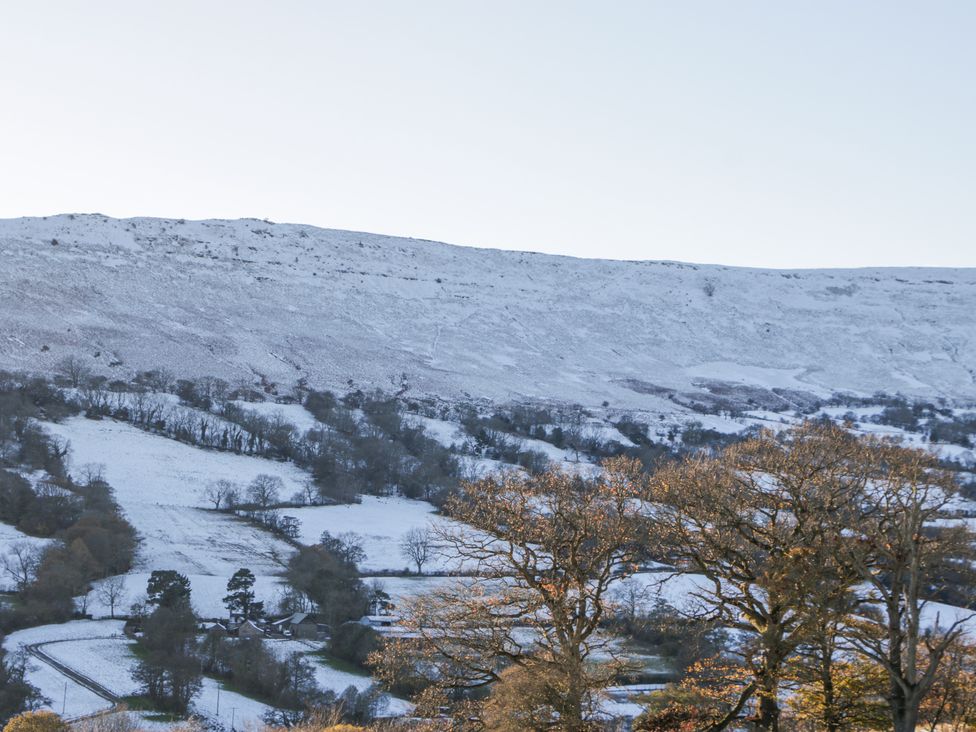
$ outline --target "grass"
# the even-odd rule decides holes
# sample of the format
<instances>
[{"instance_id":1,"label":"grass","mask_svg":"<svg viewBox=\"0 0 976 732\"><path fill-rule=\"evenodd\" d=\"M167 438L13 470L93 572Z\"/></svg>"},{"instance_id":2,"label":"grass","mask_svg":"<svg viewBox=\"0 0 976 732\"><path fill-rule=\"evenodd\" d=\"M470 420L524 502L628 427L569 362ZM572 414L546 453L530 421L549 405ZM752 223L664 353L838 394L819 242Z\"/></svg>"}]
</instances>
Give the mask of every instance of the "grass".
<instances>
[{"instance_id":1,"label":"grass","mask_svg":"<svg viewBox=\"0 0 976 732\"><path fill-rule=\"evenodd\" d=\"M148 652L138 641L133 641L127 644L129 652L137 659L142 660L146 660L148 656Z\"/></svg>"},{"instance_id":2,"label":"grass","mask_svg":"<svg viewBox=\"0 0 976 732\"><path fill-rule=\"evenodd\" d=\"M325 665L336 670L360 676L367 677L371 675L365 671L352 663L336 657L332 655L325 649L315 651L311 652L307 655L314 656Z\"/></svg>"},{"instance_id":3,"label":"grass","mask_svg":"<svg viewBox=\"0 0 976 732\"><path fill-rule=\"evenodd\" d=\"M141 695L130 695L123 697L123 701L127 709L134 711L151 712L143 717L148 720L162 722L179 722L187 718L173 713L160 710L148 697Z\"/></svg>"},{"instance_id":4,"label":"grass","mask_svg":"<svg viewBox=\"0 0 976 732\"><path fill-rule=\"evenodd\" d=\"M255 694L243 690L234 684L231 680L209 673L204 673L203 677L213 680L220 686L221 691L233 693L253 700L273 706L272 702Z\"/></svg>"}]
</instances>

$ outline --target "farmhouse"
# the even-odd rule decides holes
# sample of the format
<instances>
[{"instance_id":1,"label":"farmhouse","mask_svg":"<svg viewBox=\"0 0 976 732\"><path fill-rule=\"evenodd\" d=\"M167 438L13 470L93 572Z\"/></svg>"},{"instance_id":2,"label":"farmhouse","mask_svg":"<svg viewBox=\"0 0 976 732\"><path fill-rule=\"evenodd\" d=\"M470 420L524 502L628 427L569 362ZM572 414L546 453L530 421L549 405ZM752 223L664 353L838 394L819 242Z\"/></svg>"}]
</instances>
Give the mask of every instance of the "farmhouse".
<instances>
[{"instance_id":1,"label":"farmhouse","mask_svg":"<svg viewBox=\"0 0 976 732\"><path fill-rule=\"evenodd\" d=\"M251 620L246 620L237 627L237 636L241 638L264 638L266 634L264 630Z\"/></svg>"},{"instance_id":2,"label":"farmhouse","mask_svg":"<svg viewBox=\"0 0 976 732\"><path fill-rule=\"evenodd\" d=\"M327 635L327 627L319 622L316 615L308 613L295 613L271 623L273 631L289 637L314 640L321 639Z\"/></svg>"}]
</instances>

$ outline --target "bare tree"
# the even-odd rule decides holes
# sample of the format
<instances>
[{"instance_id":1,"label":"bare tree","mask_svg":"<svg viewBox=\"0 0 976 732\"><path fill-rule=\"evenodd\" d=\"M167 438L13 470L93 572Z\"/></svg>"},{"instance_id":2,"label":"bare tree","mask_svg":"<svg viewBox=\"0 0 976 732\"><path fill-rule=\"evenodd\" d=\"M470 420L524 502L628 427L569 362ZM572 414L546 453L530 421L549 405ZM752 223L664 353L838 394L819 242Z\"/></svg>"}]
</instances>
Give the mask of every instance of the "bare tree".
<instances>
[{"instance_id":1,"label":"bare tree","mask_svg":"<svg viewBox=\"0 0 976 732\"><path fill-rule=\"evenodd\" d=\"M562 427L566 445L569 448L573 450L575 462L579 462L581 450L585 440L585 432L584 428L586 415L584 408L580 405L576 404L571 406L567 415L565 416Z\"/></svg>"},{"instance_id":2,"label":"bare tree","mask_svg":"<svg viewBox=\"0 0 976 732\"><path fill-rule=\"evenodd\" d=\"M79 475L84 484L89 486L106 483L105 474L105 465L101 463L86 463L79 468Z\"/></svg>"},{"instance_id":3,"label":"bare tree","mask_svg":"<svg viewBox=\"0 0 976 732\"><path fill-rule=\"evenodd\" d=\"M229 389L229 385L225 380L211 376L205 376L197 381L197 385L202 395L214 402L221 402L226 399Z\"/></svg>"},{"instance_id":4,"label":"bare tree","mask_svg":"<svg viewBox=\"0 0 976 732\"><path fill-rule=\"evenodd\" d=\"M27 541L18 541L11 544L7 553L0 558L0 566L6 575L14 581L19 592L36 579L36 573L42 557L43 551L39 546Z\"/></svg>"},{"instance_id":5,"label":"bare tree","mask_svg":"<svg viewBox=\"0 0 976 732\"><path fill-rule=\"evenodd\" d=\"M942 659L963 634L965 622L974 616L968 612L952 618L925 619L926 606L939 591L958 582L958 575L972 568L972 534L962 525L937 528L936 523L956 493L955 475L941 468L936 457L926 452L876 440L870 442L872 470L860 500L858 516L844 527L855 532L859 541L846 544L844 557L871 591L855 623L849 623L845 636L862 655L884 668L889 680L888 700L894 732L909 732L917 728L921 703L938 676Z\"/></svg>"},{"instance_id":6,"label":"bare tree","mask_svg":"<svg viewBox=\"0 0 976 732\"><path fill-rule=\"evenodd\" d=\"M110 617L114 620L116 607L124 604L126 597L126 585L124 576L118 575L107 578L99 584L96 591L99 601L108 606L110 610Z\"/></svg>"},{"instance_id":7,"label":"bare tree","mask_svg":"<svg viewBox=\"0 0 976 732\"><path fill-rule=\"evenodd\" d=\"M416 565L418 574L422 573L423 565L429 560L433 547L433 537L431 531L427 528L413 527L401 537L399 548L404 558Z\"/></svg>"},{"instance_id":8,"label":"bare tree","mask_svg":"<svg viewBox=\"0 0 976 732\"><path fill-rule=\"evenodd\" d=\"M167 406L165 401L159 397L148 393L140 391L133 394L128 394L126 404L131 419L138 424L147 425L153 425L162 418Z\"/></svg>"},{"instance_id":9,"label":"bare tree","mask_svg":"<svg viewBox=\"0 0 976 732\"><path fill-rule=\"evenodd\" d=\"M446 553L472 569L478 575L407 604L402 619L412 636L389 641L373 659L379 674L388 681L423 677L442 689L471 690L511 679L513 665L525 671L517 677L534 680L535 713L560 729L575 732L589 728L599 691L615 679L622 666L600 626L608 608L608 591L614 582L635 571L642 529L642 509L639 499L644 479L636 462L620 460L607 463L602 477L587 479L555 469L535 476L510 474L463 486L460 494L448 502L447 511L458 522L438 526L433 532ZM496 688L501 693L512 687L504 682Z\"/></svg>"},{"instance_id":10,"label":"bare tree","mask_svg":"<svg viewBox=\"0 0 976 732\"><path fill-rule=\"evenodd\" d=\"M247 496L249 502L262 510L266 510L271 506L279 502L281 493L284 488L283 481L278 477L266 474L260 474L248 485L247 492Z\"/></svg>"},{"instance_id":11,"label":"bare tree","mask_svg":"<svg viewBox=\"0 0 976 732\"><path fill-rule=\"evenodd\" d=\"M202 494L203 498L209 502L214 504L214 509L219 511L222 507L228 507L233 503L233 499L237 494L237 485L226 479L220 479L210 483L204 487Z\"/></svg>"},{"instance_id":12,"label":"bare tree","mask_svg":"<svg viewBox=\"0 0 976 732\"><path fill-rule=\"evenodd\" d=\"M649 517L650 533L656 540L659 554L685 571L705 579L690 595L700 603L707 618L742 633L746 640L741 649L750 678L728 712L708 727L713 730L724 729L735 721L751 698L758 697L755 730L779 730L779 698L788 660L816 629L818 615L811 611L810 595L815 589L826 594L825 603L846 596L854 580L851 572L838 562L837 555L845 540L839 524L851 518L855 500L866 482L865 451L856 439L838 427L809 424L777 436L768 430L713 457L699 455L663 469L651 479L656 507Z\"/></svg>"},{"instance_id":13,"label":"bare tree","mask_svg":"<svg viewBox=\"0 0 976 732\"><path fill-rule=\"evenodd\" d=\"M634 578L630 578L621 582L612 594L615 609L631 627L635 626L638 619L650 602L652 595L650 586Z\"/></svg>"},{"instance_id":14,"label":"bare tree","mask_svg":"<svg viewBox=\"0 0 976 732\"><path fill-rule=\"evenodd\" d=\"M317 487L313 480L309 479L304 481L300 490L293 495L293 500L304 505L313 505L319 500L319 492Z\"/></svg>"},{"instance_id":15,"label":"bare tree","mask_svg":"<svg viewBox=\"0 0 976 732\"><path fill-rule=\"evenodd\" d=\"M88 605L91 598L91 592L86 585L80 593L76 601L76 606L79 613L83 616L87 616Z\"/></svg>"},{"instance_id":16,"label":"bare tree","mask_svg":"<svg viewBox=\"0 0 976 732\"><path fill-rule=\"evenodd\" d=\"M73 355L64 358L56 364L56 368L58 372L72 388L78 388L83 385L91 374L91 371L79 357Z\"/></svg>"},{"instance_id":17,"label":"bare tree","mask_svg":"<svg viewBox=\"0 0 976 732\"><path fill-rule=\"evenodd\" d=\"M174 377L172 373L165 369L161 368L145 372L141 375L147 386L154 392L166 392L170 390L174 381Z\"/></svg>"}]
</instances>

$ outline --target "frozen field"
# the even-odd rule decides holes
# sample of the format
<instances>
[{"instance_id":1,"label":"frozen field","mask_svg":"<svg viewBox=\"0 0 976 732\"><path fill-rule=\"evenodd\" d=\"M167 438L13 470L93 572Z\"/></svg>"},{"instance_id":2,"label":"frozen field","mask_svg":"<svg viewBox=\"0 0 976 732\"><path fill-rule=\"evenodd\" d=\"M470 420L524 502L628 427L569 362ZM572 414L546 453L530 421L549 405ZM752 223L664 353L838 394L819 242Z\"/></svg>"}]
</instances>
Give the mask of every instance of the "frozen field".
<instances>
[{"instance_id":1,"label":"frozen field","mask_svg":"<svg viewBox=\"0 0 976 732\"><path fill-rule=\"evenodd\" d=\"M28 657L27 681L39 689L41 693L48 701L40 707L62 715L69 720L112 708L112 703L73 681L52 667L32 657Z\"/></svg>"},{"instance_id":2,"label":"frozen field","mask_svg":"<svg viewBox=\"0 0 976 732\"><path fill-rule=\"evenodd\" d=\"M128 517L143 538L135 567L136 571L150 571L156 569L175 569L186 574L210 574L228 577L241 567L249 567L257 574L272 574L280 572L294 550L291 546L263 530L230 515L206 511L202 509L132 504L123 506Z\"/></svg>"},{"instance_id":3,"label":"frozen field","mask_svg":"<svg viewBox=\"0 0 976 732\"><path fill-rule=\"evenodd\" d=\"M226 452L202 449L143 431L125 423L109 419L91 420L77 416L60 424L46 423L45 429L71 443L71 465L74 470L87 463L104 464L106 478L115 490L118 500L124 505L139 502L167 505L207 507L208 503L201 495L202 489L213 480L226 479L241 485L249 484L258 474L268 474L281 478L285 485L286 497L299 490L308 476L292 464Z\"/></svg>"},{"instance_id":4,"label":"frozen field","mask_svg":"<svg viewBox=\"0 0 976 732\"><path fill-rule=\"evenodd\" d=\"M50 702L44 707L70 718L74 718L110 708L113 704L72 680L53 667L29 655L27 678ZM64 624L40 626L10 633L4 640L4 649L10 652L24 651L28 645L41 644L47 653L62 641L70 641L117 636L121 639L122 621L74 621ZM93 665L84 667L82 673L98 681L103 673L109 676L113 673L110 659L96 660Z\"/></svg>"},{"instance_id":5,"label":"frozen field","mask_svg":"<svg viewBox=\"0 0 976 732\"><path fill-rule=\"evenodd\" d=\"M386 498L362 495L362 503L339 506L311 507L283 510L284 514L294 516L301 521L300 541L307 544L316 544L323 532L327 531L334 535L352 531L360 537L367 558L359 566L366 573L390 570L397 571L411 565L402 555L399 546L402 536L413 527L424 528L445 520L434 513L435 507L426 502L394 497ZM424 567L425 571L444 567L444 562L435 558Z\"/></svg>"},{"instance_id":6,"label":"frozen field","mask_svg":"<svg viewBox=\"0 0 976 732\"><path fill-rule=\"evenodd\" d=\"M377 583L391 598L394 604L401 604L404 600L426 594L448 583L455 582L455 578L443 576L385 576L374 578L364 578L364 582L370 585Z\"/></svg>"},{"instance_id":7,"label":"frozen field","mask_svg":"<svg viewBox=\"0 0 976 732\"><path fill-rule=\"evenodd\" d=\"M43 646L44 652L59 662L72 669L91 677L114 694L122 697L138 693L139 685L133 678L133 673L136 667L136 659L131 650L132 642L123 635L106 638L68 640L49 643Z\"/></svg>"},{"instance_id":8,"label":"frozen field","mask_svg":"<svg viewBox=\"0 0 976 732\"><path fill-rule=\"evenodd\" d=\"M61 424L45 423L46 429L71 443L72 469L88 463L101 463L118 502L143 539L137 555L136 570L146 572L155 569L174 569L187 574L229 576L240 567L250 567L257 575L278 573L294 550L288 544L229 515L204 510L200 492L208 483L221 478L244 484L263 472L280 477L289 489L297 490L305 474L290 464L196 448L108 419L97 421L74 417Z\"/></svg>"},{"instance_id":9,"label":"frozen field","mask_svg":"<svg viewBox=\"0 0 976 732\"><path fill-rule=\"evenodd\" d=\"M375 682L369 675L352 673L331 667L320 657L310 654L310 652L318 649L322 644L317 644L294 640L270 640L266 643L279 659L284 659L294 653L299 653L306 656L315 669L315 677L320 688L332 691L339 694L347 688L351 686L360 691L367 689Z\"/></svg>"},{"instance_id":10,"label":"frozen field","mask_svg":"<svg viewBox=\"0 0 976 732\"><path fill-rule=\"evenodd\" d=\"M257 729L263 726L262 717L270 709L268 705L225 688L217 680L205 677L202 681L202 689L193 702L193 710L198 714L219 722L227 729L232 728L250 730Z\"/></svg>"},{"instance_id":11,"label":"frozen field","mask_svg":"<svg viewBox=\"0 0 976 732\"><path fill-rule=\"evenodd\" d=\"M467 440L471 439L458 424L440 419L432 418L421 415L407 413L404 420L415 427L423 427L427 435L445 447L460 446Z\"/></svg>"},{"instance_id":12,"label":"frozen field","mask_svg":"<svg viewBox=\"0 0 976 732\"><path fill-rule=\"evenodd\" d=\"M95 621L79 620L60 624L38 626L13 632L6 636L3 645L6 650L16 650L27 645L57 641L112 637L122 637L123 620L101 620Z\"/></svg>"},{"instance_id":13,"label":"frozen field","mask_svg":"<svg viewBox=\"0 0 976 732\"><path fill-rule=\"evenodd\" d=\"M12 544L23 542L36 546L43 547L53 542L53 539L32 537L7 524L0 523L0 555L6 552Z\"/></svg>"},{"instance_id":14,"label":"frozen field","mask_svg":"<svg viewBox=\"0 0 976 732\"><path fill-rule=\"evenodd\" d=\"M109 638L67 640L47 643L43 647L44 651L56 660L75 671L92 678L115 694L122 696L138 693L139 685L131 679L137 661L129 649L131 642L122 635ZM193 705L194 712L211 719L220 721L230 728L232 720L237 727L255 727L261 725L264 713L269 709L268 705L227 689L221 688L218 707L218 681L204 677L202 681L203 686ZM111 706L107 701L95 696L101 705L94 705L94 700L86 700L92 705L89 711L82 711L69 717L88 713ZM75 705L79 709L88 709L85 698L79 697ZM56 674L62 686L66 677ZM46 626L51 630L63 626ZM52 704L56 711L58 704ZM100 627L106 623L96 623Z\"/></svg>"}]
</instances>

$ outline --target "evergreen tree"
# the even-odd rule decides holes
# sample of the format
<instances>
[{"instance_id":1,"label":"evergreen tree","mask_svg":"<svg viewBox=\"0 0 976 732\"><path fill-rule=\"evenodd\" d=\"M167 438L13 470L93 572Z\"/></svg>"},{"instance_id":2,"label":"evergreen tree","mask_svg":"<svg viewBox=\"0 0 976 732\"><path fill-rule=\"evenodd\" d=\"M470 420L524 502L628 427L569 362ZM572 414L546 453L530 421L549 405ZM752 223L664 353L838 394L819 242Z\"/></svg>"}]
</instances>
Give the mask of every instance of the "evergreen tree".
<instances>
[{"instance_id":1,"label":"evergreen tree","mask_svg":"<svg viewBox=\"0 0 976 732\"><path fill-rule=\"evenodd\" d=\"M173 570L157 570L152 572L147 584L147 601L149 605L154 605L158 608L175 608L181 606L189 606L191 589L189 579L185 576Z\"/></svg>"},{"instance_id":2,"label":"evergreen tree","mask_svg":"<svg viewBox=\"0 0 976 732\"><path fill-rule=\"evenodd\" d=\"M38 689L29 683L26 679L26 665L23 657L12 659L8 657L0 644L0 725L4 724L17 714L37 709L44 700Z\"/></svg>"},{"instance_id":3,"label":"evergreen tree","mask_svg":"<svg viewBox=\"0 0 976 732\"><path fill-rule=\"evenodd\" d=\"M197 644L196 635L197 621L188 604L188 594L186 599L172 606L161 605L146 619L141 644L145 652L132 676L141 683L143 692L161 709L179 714L186 714L192 700L201 689L201 663L196 654Z\"/></svg>"},{"instance_id":4,"label":"evergreen tree","mask_svg":"<svg viewBox=\"0 0 976 732\"><path fill-rule=\"evenodd\" d=\"M255 593L253 589L256 580L252 572L246 568L240 568L227 583L228 594L222 599L231 617L239 616L244 620L260 617L263 613L263 602L255 602Z\"/></svg>"}]
</instances>

